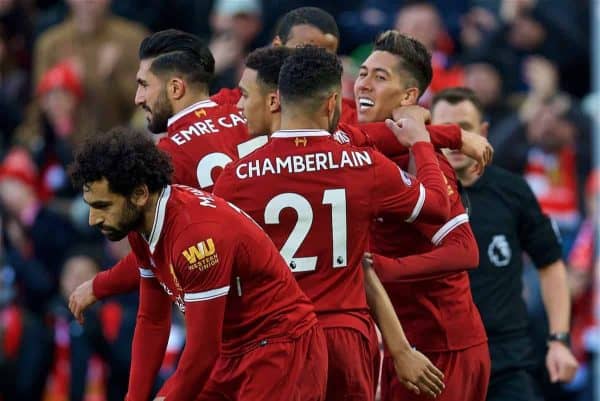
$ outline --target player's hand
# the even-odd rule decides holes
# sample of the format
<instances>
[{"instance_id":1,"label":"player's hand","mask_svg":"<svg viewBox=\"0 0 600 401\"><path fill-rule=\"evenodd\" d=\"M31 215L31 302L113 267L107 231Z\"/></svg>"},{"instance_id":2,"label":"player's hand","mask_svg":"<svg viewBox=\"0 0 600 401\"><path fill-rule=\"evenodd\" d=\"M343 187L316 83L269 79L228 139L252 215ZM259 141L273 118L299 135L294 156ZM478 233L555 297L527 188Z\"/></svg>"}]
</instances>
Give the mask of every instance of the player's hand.
<instances>
[{"instance_id":1,"label":"player's hand","mask_svg":"<svg viewBox=\"0 0 600 401\"><path fill-rule=\"evenodd\" d=\"M83 324L84 322L83 312L89 307L94 304L97 300L93 292L93 278L84 282L77 287L69 297L69 309L80 324Z\"/></svg>"},{"instance_id":2,"label":"player's hand","mask_svg":"<svg viewBox=\"0 0 600 401\"><path fill-rule=\"evenodd\" d=\"M397 121L404 118L411 118L416 120L425 124L429 124L431 121L431 114L429 110L425 108L418 105L411 105L407 106L403 106L395 108L392 113L393 120Z\"/></svg>"},{"instance_id":3,"label":"player's hand","mask_svg":"<svg viewBox=\"0 0 600 401\"><path fill-rule=\"evenodd\" d=\"M396 121L389 119L385 121L386 125L394 134L399 142L406 147L410 147L417 142L430 142L430 137L424 123L413 118L407 117L408 118L403 118Z\"/></svg>"},{"instance_id":4,"label":"player's hand","mask_svg":"<svg viewBox=\"0 0 600 401\"><path fill-rule=\"evenodd\" d=\"M548 370L551 382L553 383L560 382L570 382L574 377L578 367L578 363L568 347L561 343L556 341L551 341L549 344L549 348L546 357L546 366Z\"/></svg>"},{"instance_id":5,"label":"player's hand","mask_svg":"<svg viewBox=\"0 0 600 401\"><path fill-rule=\"evenodd\" d=\"M396 373L399 380L406 388L418 395L422 393L434 398L441 394L444 388L443 380L444 376L442 372L433 365L425 355L414 349L409 348L405 351L399 353L393 357Z\"/></svg>"},{"instance_id":6,"label":"player's hand","mask_svg":"<svg viewBox=\"0 0 600 401\"><path fill-rule=\"evenodd\" d=\"M373 256L371 253L367 252L366 251L363 255L362 261L362 265L364 269L368 269L373 267Z\"/></svg>"},{"instance_id":7,"label":"player's hand","mask_svg":"<svg viewBox=\"0 0 600 401\"><path fill-rule=\"evenodd\" d=\"M478 175L482 174L485 167L491 163L494 151L492 147L486 138L480 135L467 131L461 129L462 146L460 150L463 154L475 160L477 163L475 167Z\"/></svg>"}]
</instances>

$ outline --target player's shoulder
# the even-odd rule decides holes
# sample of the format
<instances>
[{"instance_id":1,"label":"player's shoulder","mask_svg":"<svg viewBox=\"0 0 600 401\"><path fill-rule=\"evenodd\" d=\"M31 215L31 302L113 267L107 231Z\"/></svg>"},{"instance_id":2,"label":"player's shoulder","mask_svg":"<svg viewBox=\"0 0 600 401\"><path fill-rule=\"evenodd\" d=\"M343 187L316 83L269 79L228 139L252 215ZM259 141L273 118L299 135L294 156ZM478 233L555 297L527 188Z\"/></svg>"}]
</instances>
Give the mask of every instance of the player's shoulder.
<instances>
[{"instance_id":1,"label":"player's shoulder","mask_svg":"<svg viewBox=\"0 0 600 401\"><path fill-rule=\"evenodd\" d=\"M229 89L231 88L221 88L216 94L211 95L211 99L215 102L221 105L236 105L239 100L241 96L241 92L239 88Z\"/></svg>"},{"instance_id":2,"label":"player's shoulder","mask_svg":"<svg viewBox=\"0 0 600 401\"><path fill-rule=\"evenodd\" d=\"M488 185L492 185L500 187L503 189L511 189L514 191L529 191L529 186L526 180L522 176L509 171L503 168L493 165L486 167L484 174L488 183Z\"/></svg>"}]
</instances>

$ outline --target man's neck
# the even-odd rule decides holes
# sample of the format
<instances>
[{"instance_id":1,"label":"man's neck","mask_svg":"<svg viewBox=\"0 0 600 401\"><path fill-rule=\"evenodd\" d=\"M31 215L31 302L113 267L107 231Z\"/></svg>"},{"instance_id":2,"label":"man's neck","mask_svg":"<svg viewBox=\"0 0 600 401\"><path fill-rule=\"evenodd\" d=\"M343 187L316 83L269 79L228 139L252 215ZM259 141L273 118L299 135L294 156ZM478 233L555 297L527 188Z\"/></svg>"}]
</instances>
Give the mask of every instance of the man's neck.
<instances>
[{"instance_id":1,"label":"man's neck","mask_svg":"<svg viewBox=\"0 0 600 401\"><path fill-rule=\"evenodd\" d=\"M270 126L270 130L271 131L266 134L270 137L272 133L273 133L280 130L282 125L281 118L281 113L280 112L273 114Z\"/></svg>"},{"instance_id":2,"label":"man's neck","mask_svg":"<svg viewBox=\"0 0 600 401\"><path fill-rule=\"evenodd\" d=\"M319 119L307 115L295 114L287 116L283 114L281 116L280 130L300 130L315 129L326 130L328 129L326 120L320 122Z\"/></svg>"},{"instance_id":3,"label":"man's neck","mask_svg":"<svg viewBox=\"0 0 600 401\"><path fill-rule=\"evenodd\" d=\"M162 191L158 191L160 192L150 194L147 205L144 211L143 222L140 232L144 237L144 238L149 239L150 236L155 223L156 214L156 210L158 206L158 200Z\"/></svg>"},{"instance_id":4,"label":"man's neck","mask_svg":"<svg viewBox=\"0 0 600 401\"><path fill-rule=\"evenodd\" d=\"M471 165L462 169L456 170L457 177L461 183L465 187L469 187L473 185L480 177L480 176L476 174L473 170L474 165Z\"/></svg>"},{"instance_id":5,"label":"man's neck","mask_svg":"<svg viewBox=\"0 0 600 401\"><path fill-rule=\"evenodd\" d=\"M178 101L173 103L173 110L174 114L176 114L190 106L199 102L211 99L208 92L197 92L184 97Z\"/></svg>"}]
</instances>

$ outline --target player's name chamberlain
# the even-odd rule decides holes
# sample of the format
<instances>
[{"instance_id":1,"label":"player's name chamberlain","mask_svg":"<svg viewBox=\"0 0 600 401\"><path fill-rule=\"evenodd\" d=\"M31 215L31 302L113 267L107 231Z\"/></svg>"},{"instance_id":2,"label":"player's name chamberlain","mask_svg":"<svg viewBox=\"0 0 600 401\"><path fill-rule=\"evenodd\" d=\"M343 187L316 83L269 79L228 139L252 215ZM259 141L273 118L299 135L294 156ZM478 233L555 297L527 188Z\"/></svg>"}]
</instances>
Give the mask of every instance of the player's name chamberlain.
<instances>
[{"instance_id":1,"label":"player's name chamberlain","mask_svg":"<svg viewBox=\"0 0 600 401\"><path fill-rule=\"evenodd\" d=\"M290 155L283 158L278 157L242 162L236 167L236 174L239 179L244 179L263 176L270 174L276 175L283 172L292 173L296 173L311 172L344 168L353 168L365 166L373 164L370 154L366 151L344 151L337 155L332 152L323 152L311 153L300 155Z\"/></svg>"}]
</instances>

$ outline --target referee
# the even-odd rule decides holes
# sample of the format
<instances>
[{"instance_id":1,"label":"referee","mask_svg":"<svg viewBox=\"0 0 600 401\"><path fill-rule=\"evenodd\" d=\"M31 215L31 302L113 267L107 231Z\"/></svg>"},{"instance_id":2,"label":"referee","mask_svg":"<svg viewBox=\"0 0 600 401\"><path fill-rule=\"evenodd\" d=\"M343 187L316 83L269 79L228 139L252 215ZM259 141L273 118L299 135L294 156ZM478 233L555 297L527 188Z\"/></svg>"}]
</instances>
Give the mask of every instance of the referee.
<instances>
[{"instance_id":1,"label":"referee","mask_svg":"<svg viewBox=\"0 0 600 401\"><path fill-rule=\"evenodd\" d=\"M532 345L528 333L528 320L525 304L522 298L522 252L526 252L538 269L544 305L548 316L550 329L546 364L551 382L569 382L577 371L577 363L569 348L570 295L567 283L565 266L561 258L561 247L548 217L543 214L537 201L525 180L519 176L497 167L490 165L480 177L474 171L474 161L459 153L450 151L445 154L454 168L463 187L463 201L470 217L470 222L479 247L480 259L478 268L470 271L471 288L474 300L479 309L488 337L492 367L487 401L529 401L534 399L532 379L528 370L534 366ZM438 93L432 101L432 120L434 124L454 123L469 131L487 135L488 123L483 121L482 106L472 91L465 88L450 88Z\"/></svg>"}]
</instances>

